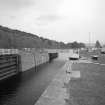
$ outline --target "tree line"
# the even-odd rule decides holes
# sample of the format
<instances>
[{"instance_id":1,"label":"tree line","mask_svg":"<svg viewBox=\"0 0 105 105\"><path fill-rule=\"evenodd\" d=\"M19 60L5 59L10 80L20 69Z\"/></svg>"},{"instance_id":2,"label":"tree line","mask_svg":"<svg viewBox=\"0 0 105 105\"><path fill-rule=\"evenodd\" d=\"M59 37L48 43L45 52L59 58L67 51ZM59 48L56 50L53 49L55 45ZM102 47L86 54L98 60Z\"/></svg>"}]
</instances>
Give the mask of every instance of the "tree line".
<instances>
[{"instance_id":1,"label":"tree line","mask_svg":"<svg viewBox=\"0 0 105 105\"><path fill-rule=\"evenodd\" d=\"M61 49L62 47L62 49L77 48L84 48L85 46L85 44L83 43L77 42L75 41L71 43L58 42L58 41L48 39L41 37L40 37L37 35L36 35L29 33L17 30L14 30L6 27L0 26L0 48L19 48L17 49L24 48L47 48L56 49L54 48L58 49L56 48Z\"/></svg>"}]
</instances>

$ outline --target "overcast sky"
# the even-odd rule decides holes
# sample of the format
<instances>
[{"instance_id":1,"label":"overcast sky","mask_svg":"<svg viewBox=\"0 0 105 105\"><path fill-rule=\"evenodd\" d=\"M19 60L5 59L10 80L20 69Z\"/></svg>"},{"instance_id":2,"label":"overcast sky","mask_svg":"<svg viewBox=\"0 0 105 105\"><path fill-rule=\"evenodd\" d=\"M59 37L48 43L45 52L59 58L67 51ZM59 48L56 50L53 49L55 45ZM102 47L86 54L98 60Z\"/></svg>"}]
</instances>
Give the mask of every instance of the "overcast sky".
<instances>
[{"instance_id":1,"label":"overcast sky","mask_svg":"<svg viewBox=\"0 0 105 105\"><path fill-rule=\"evenodd\" d=\"M78 41L89 43L89 33L90 31L91 42L95 42L97 40L104 43L105 41L105 0L0 0L0 25L6 26L15 29L17 29L36 34L43 37L59 41L67 42Z\"/></svg>"}]
</instances>

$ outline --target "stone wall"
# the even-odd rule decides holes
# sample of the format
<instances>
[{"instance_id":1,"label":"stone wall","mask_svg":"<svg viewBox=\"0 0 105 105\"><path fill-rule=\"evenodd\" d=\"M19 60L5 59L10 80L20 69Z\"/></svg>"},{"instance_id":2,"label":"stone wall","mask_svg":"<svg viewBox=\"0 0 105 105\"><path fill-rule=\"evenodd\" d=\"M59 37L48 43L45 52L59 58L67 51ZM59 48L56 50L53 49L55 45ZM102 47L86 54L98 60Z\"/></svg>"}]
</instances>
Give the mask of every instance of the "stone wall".
<instances>
[{"instance_id":1,"label":"stone wall","mask_svg":"<svg viewBox=\"0 0 105 105\"><path fill-rule=\"evenodd\" d=\"M49 57L47 53L39 53L41 52L31 53L23 51L19 51L19 55L21 56L21 70L22 72L30 69L34 67L36 67L49 61Z\"/></svg>"}]
</instances>

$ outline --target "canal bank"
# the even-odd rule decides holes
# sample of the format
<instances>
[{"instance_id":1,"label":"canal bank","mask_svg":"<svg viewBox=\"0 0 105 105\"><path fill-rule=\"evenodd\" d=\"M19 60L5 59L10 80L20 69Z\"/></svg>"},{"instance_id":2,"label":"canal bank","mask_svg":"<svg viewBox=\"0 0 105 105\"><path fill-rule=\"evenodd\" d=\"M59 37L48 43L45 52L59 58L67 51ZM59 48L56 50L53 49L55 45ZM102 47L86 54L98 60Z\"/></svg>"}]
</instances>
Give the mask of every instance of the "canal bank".
<instances>
[{"instance_id":1,"label":"canal bank","mask_svg":"<svg viewBox=\"0 0 105 105\"><path fill-rule=\"evenodd\" d=\"M58 70L57 74L55 75L53 80L52 81L43 93L39 99L35 104L36 105L68 105L68 100L70 96L68 95L70 95L67 90L67 84L68 84L70 80L70 76L72 72L73 73L71 69L71 67L72 63L70 61L66 61L65 65L63 66L62 67L62 68ZM71 73L68 74L66 71L67 71L68 68L70 73L71 71Z\"/></svg>"},{"instance_id":2,"label":"canal bank","mask_svg":"<svg viewBox=\"0 0 105 105\"><path fill-rule=\"evenodd\" d=\"M84 59L81 59L76 62L71 63L71 64L68 62L64 63L66 64L62 67L64 68L59 69L57 73L52 81L43 93L39 99L34 105L104 105L105 103L105 91L104 87L105 79L105 66L103 65L98 65L93 63L89 61ZM72 70L70 74L71 75L67 75L66 73L66 69L67 71L68 66L72 66Z\"/></svg>"}]
</instances>

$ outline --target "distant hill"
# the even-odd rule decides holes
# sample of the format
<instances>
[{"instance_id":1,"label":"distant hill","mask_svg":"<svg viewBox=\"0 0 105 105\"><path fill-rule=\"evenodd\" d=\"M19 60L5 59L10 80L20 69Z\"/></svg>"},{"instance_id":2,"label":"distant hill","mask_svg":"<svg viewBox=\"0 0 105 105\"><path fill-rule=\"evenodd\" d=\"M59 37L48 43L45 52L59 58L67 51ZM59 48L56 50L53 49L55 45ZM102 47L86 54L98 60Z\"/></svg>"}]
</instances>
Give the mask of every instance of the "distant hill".
<instances>
[{"instance_id":1,"label":"distant hill","mask_svg":"<svg viewBox=\"0 0 105 105\"><path fill-rule=\"evenodd\" d=\"M58 42L53 40L45 39L47 38L40 37L36 35L29 33L17 30L14 30L6 27L0 26L0 48L19 48L17 49L24 48L69 48L73 47L71 46L72 44L70 43L66 44L62 42Z\"/></svg>"}]
</instances>

